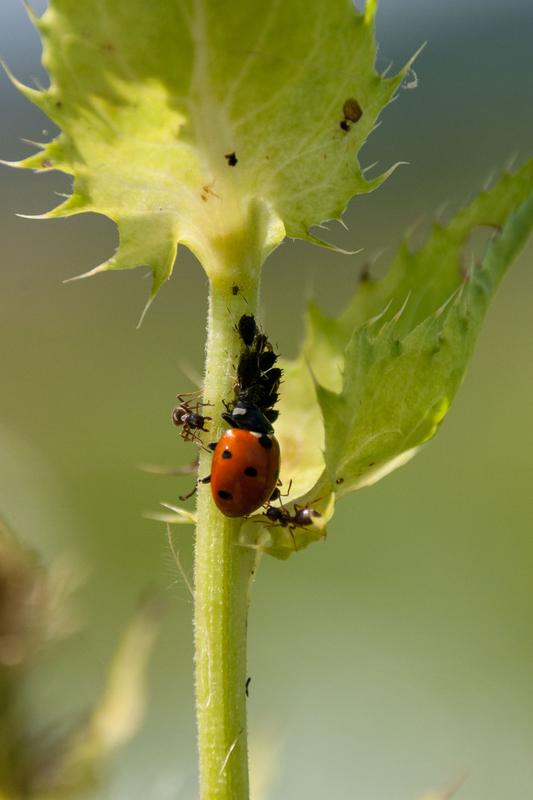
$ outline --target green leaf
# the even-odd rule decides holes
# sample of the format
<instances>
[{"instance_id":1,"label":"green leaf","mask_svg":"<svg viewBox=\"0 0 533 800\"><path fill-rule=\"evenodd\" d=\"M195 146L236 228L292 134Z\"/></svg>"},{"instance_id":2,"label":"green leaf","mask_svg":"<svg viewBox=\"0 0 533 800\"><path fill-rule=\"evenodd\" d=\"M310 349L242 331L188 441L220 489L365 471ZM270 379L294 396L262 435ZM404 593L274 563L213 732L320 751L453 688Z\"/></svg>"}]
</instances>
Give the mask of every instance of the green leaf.
<instances>
[{"instance_id":1,"label":"green leaf","mask_svg":"<svg viewBox=\"0 0 533 800\"><path fill-rule=\"evenodd\" d=\"M211 277L241 260L252 250L257 264L287 235L318 242L309 229L327 219L339 219L352 195L375 189L389 173L367 181L356 155L402 79L405 70L388 79L375 73L374 2L367 3L366 13L359 13L349 0L245 2L224 11L216 0L184 0L179 4L158 0L116 0L112 3L51 0L47 12L33 20L43 39L43 62L51 77L51 87L41 92L12 81L61 128L60 136L17 166L40 170L57 169L74 176L73 196L46 216L63 216L88 211L104 214L116 222L121 242L114 256L89 273L147 265L153 270L152 297L171 274L179 242L193 250Z\"/></svg>"},{"instance_id":2,"label":"green leaf","mask_svg":"<svg viewBox=\"0 0 533 800\"><path fill-rule=\"evenodd\" d=\"M340 391L345 350L354 330L375 316L381 315L382 322L390 320L405 306L396 327L398 336L405 335L447 301L462 283L469 266L465 261L465 247L474 231L479 228L500 231L514 209L528 197L533 187L533 161L529 161L514 174L504 174L493 189L483 192L457 214L446 227L434 222L426 242L416 251L411 251L407 238L403 242L385 277L379 280L366 279L360 282L350 304L338 319L327 318L314 304L309 309L309 327L305 352L319 383L334 391Z\"/></svg>"},{"instance_id":3,"label":"green leaf","mask_svg":"<svg viewBox=\"0 0 533 800\"><path fill-rule=\"evenodd\" d=\"M409 460L437 431L461 383L490 300L509 266L526 241L533 226L533 160L511 175L504 175L494 188L481 194L452 220L447 228L435 225L423 247L413 253L403 244L388 274L382 280L362 283L347 310L337 319L328 318L312 306L304 357L286 366L286 397L277 431L286 468L302 476L287 502L316 506L314 498L321 498L318 508L325 508L331 496L368 486ZM464 264L464 247L474 229L487 225L495 232L480 263ZM322 531L333 508L331 503L321 519ZM297 452L305 465L299 468ZM305 530L303 536L317 533Z\"/></svg>"}]
</instances>

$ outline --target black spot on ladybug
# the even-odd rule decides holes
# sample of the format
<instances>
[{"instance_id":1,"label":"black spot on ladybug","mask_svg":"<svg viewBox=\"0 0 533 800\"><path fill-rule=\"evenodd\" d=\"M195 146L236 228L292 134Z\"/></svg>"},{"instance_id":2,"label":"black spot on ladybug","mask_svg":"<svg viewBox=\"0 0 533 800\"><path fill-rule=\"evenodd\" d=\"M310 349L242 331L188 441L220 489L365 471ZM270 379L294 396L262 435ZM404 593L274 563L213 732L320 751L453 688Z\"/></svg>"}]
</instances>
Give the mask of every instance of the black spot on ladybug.
<instances>
[{"instance_id":1,"label":"black spot on ladybug","mask_svg":"<svg viewBox=\"0 0 533 800\"><path fill-rule=\"evenodd\" d=\"M244 474L250 477L256 477L258 473L257 469L249 466L244 469Z\"/></svg>"},{"instance_id":2,"label":"black spot on ladybug","mask_svg":"<svg viewBox=\"0 0 533 800\"><path fill-rule=\"evenodd\" d=\"M228 450L224 450L224 451L222 454L222 458L225 459L231 459L232 457L232 452Z\"/></svg>"},{"instance_id":3,"label":"black spot on ladybug","mask_svg":"<svg viewBox=\"0 0 533 800\"><path fill-rule=\"evenodd\" d=\"M355 98L348 98L344 103L343 107L343 111L344 119L353 123L355 123L361 118L363 114L363 110L358 102Z\"/></svg>"},{"instance_id":4,"label":"black spot on ladybug","mask_svg":"<svg viewBox=\"0 0 533 800\"><path fill-rule=\"evenodd\" d=\"M217 493L220 498L224 500L231 500L233 499L231 493L227 491L223 490L219 490Z\"/></svg>"},{"instance_id":5,"label":"black spot on ladybug","mask_svg":"<svg viewBox=\"0 0 533 800\"><path fill-rule=\"evenodd\" d=\"M226 159L229 166L232 167L236 166L238 162L238 160L235 152L232 152L225 155L225 159Z\"/></svg>"},{"instance_id":6,"label":"black spot on ladybug","mask_svg":"<svg viewBox=\"0 0 533 800\"><path fill-rule=\"evenodd\" d=\"M349 120L344 119L339 122L341 129L345 132L349 132L351 128L351 124Z\"/></svg>"},{"instance_id":7,"label":"black spot on ladybug","mask_svg":"<svg viewBox=\"0 0 533 800\"><path fill-rule=\"evenodd\" d=\"M271 438L266 435L263 434L258 440L260 445L264 448L267 449L271 449L273 445L272 446L272 442Z\"/></svg>"}]
</instances>

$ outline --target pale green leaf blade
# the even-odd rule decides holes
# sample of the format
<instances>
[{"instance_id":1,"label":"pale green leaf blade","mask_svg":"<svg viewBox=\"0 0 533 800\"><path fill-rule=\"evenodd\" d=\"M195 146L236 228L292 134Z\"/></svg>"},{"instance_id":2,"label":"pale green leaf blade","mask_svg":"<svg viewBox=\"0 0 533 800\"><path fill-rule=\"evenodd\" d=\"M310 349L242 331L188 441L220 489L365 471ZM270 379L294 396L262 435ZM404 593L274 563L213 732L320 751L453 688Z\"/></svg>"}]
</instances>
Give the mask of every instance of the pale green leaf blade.
<instances>
[{"instance_id":1,"label":"pale green leaf blade","mask_svg":"<svg viewBox=\"0 0 533 800\"><path fill-rule=\"evenodd\" d=\"M433 227L426 243L413 253L403 245L391 271L369 291L363 284L346 312L337 319L326 317L313 305L309 313L309 333L302 357L284 365L286 382L283 386L280 419L276 427L284 462L284 485L290 476L301 475L286 501L290 508L307 503L323 511L322 525L326 524L333 511L333 496L374 483L409 460L438 429L461 382L488 305L503 275L530 233L532 225L533 162L528 162L516 173L504 176L492 190L484 192L456 215L447 229ZM462 258L462 249L470 234L483 223L494 229L494 236L480 264L467 270ZM261 540L267 551L280 558L289 554L287 540L274 542L271 537ZM315 530L302 533L302 547L319 538Z\"/></svg>"},{"instance_id":2,"label":"pale green leaf blade","mask_svg":"<svg viewBox=\"0 0 533 800\"><path fill-rule=\"evenodd\" d=\"M397 335L404 335L445 303L462 283L470 265L466 262L465 245L474 231L480 228L492 229L495 234L502 228L513 209L527 198L533 188L533 161L528 161L516 173L503 175L494 187L481 193L455 216L445 228L435 222L426 241L420 249L412 252L406 240L402 243L385 277L380 280L367 279L360 282L349 306L338 319L326 317L314 304L310 307L306 354L320 383L335 391L340 391L344 349L354 331L375 316L381 316L383 320L390 320L406 304L396 327Z\"/></svg>"},{"instance_id":3,"label":"pale green leaf blade","mask_svg":"<svg viewBox=\"0 0 533 800\"><path fill-rule=\"evenodd\" d=\"M184 0L180 3L137 0L86 0L52 0L42 18L33 18L43 40L43 62L52 79L49 89L38 91L12 82L62 129L59 136L17 166L40 170L57 169L74 176L73 198L49 213L50 217L90 211L108 215L119 227L120 243L117 254L89 273L147 265L154 271L152 296L171 273L178 243L188 245L212 276L236 254L255 248L259 264L285 234L316 241L309 229L327 219L340 217L352 195L374 189L387 175L366 181L356 155L405 73L387 79L375 73L374 3L361 15L350 1L291 0L259 3L248 0L224 11L216 0Z\"/></svg>"},{"instance_id":4,"label":"pale green leaf blade","mask_svg":"<svg viewBox=\"0 0 533 800\"><path fill-rule=\"evenodd\" d=\"M406 458L436 433L462 381L466 367L490 301L506 270L525 242L533 227L533 194L509 218L502 231L490 244L482 263L476 267L444 305L402 336L402 317L366 323L355 331L346 351L343 387L339 394L320 388L318 394L326 423L326 468L331 481L337 481L339 494L367 485Z\"/></svg>"}]
</instances>

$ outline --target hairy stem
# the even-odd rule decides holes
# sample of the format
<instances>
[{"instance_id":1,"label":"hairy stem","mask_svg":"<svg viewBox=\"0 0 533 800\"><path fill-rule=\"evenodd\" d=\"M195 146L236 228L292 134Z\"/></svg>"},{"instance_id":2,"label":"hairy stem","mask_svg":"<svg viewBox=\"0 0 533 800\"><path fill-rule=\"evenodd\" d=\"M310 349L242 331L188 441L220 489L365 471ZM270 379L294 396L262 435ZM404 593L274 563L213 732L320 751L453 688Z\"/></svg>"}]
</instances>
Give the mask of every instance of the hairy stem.
<instances>
[{"instance_id":1,"label":"hairy stem","mask_svg":"<svg viewBox=\"0 0 533 800\"><path fill-rule=\"evenodd\" d=\"M237 545L241 520L224 517L212 501L209 486L200 486L198 495L198 516L195 553L195 634L196 692L201 800L245 800L249 798L245 686L248 597L256 559L255 552ZM224 427L220 414L223 400L232 398L236 364L241 347L234 325L242 313L252 313L257 303L258 285L257 269L252 274L211 279L204 395L205 401L215 404L208 412L213 418L209 439L215 441ZM202 453L199 477L208 476L210 468L210 454Z\"/></svg>"}]
</instances>

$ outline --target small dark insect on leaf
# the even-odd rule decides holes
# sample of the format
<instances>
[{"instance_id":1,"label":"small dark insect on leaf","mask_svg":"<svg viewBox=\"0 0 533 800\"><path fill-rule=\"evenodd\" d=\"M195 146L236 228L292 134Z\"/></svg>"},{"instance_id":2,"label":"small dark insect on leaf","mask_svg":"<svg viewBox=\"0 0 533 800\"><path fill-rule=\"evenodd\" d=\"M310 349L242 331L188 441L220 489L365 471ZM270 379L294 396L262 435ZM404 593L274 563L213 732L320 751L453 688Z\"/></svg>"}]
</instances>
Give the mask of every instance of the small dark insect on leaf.
<instances>
[{"instance_id":1,"label":"small dark insect on leaf","mask_svg":"<svg viewBox=\"0 0 533 800\"><path fill-rule=\"evenodd\" d=\"M362 117L363 111L357 100L354 98L349 98L344 102L343 109L343 113L345 120L355 123Z\"/></svg>"},{"instance_id":2,"label":"small dark insect on leaf","mask_svg":"<svg viewBox=\"0 0 533 800\"><path fill-rule=\"evenodd\" d=\"M342 130L346 132L349 132L351 128L351 124L349 120L344 119L339 123Z\"/></svg>"},{"instance_id":3,"label":"small dark insect on leaf","mask_svg":"<svg viewBox=\"0 0 533 800\"><path fill-rule=\"evenodd\" d=\"M238 285L234 285L231 287L232 295L236 296L239 292L239 287Z\"/></svg>"},{"instance_id":4,"label":"small dark insect on leaf","mask_svg":"<svg viewBox=\"0 0 533 800\"><path fill-rule=\"evenodd\" d=\"M235 152L231 152L231 153L225 155L225 159L226 159L229 166L232 167L236 166L238 162L238 160Z\"/></svg>"},{"instance_id":5,"label":"small dark insect on leaf","mask_svg":"<svg viewBox=\"0 0 533 800\"><path fill-rule=\"evenodd\" d=\"M259 367L262 372L265 372L274 366L279 356L273 351L269 351L267 350L260 354L259 359Z\"/></svg>"}]
</instances>

